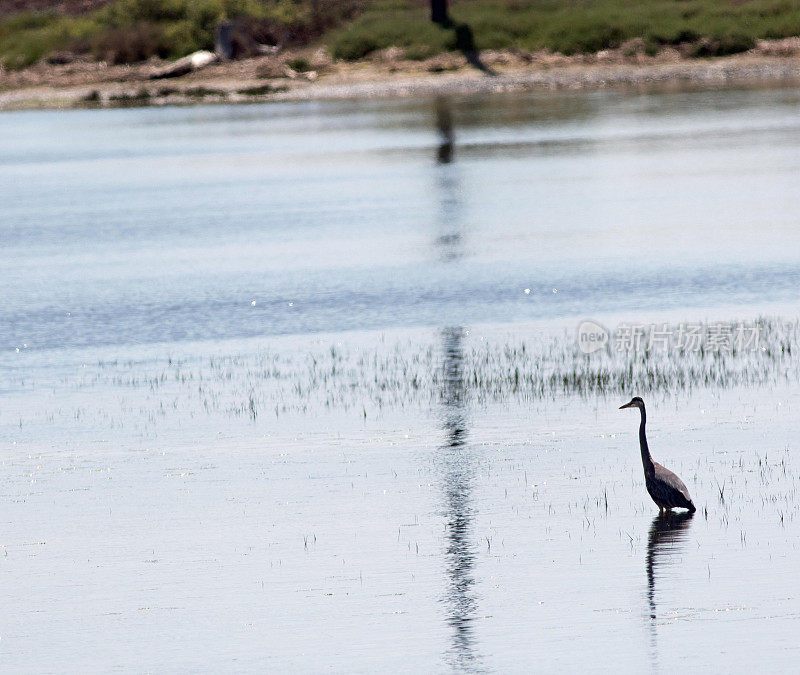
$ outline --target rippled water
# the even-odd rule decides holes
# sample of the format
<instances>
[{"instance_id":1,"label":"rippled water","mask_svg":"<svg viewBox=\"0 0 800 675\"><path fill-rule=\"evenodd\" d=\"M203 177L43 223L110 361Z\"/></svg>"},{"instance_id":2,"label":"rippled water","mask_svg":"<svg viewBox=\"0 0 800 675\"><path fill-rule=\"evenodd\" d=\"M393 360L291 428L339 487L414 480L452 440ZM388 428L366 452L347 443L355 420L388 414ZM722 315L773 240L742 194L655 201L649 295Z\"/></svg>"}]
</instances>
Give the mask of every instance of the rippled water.
<instances>
[{"instance_id":1,"label":"rippled water","mask_svg":"<svg viewBox=\"0 0 800 675\"><path fill-rule=\"evenodd\" d=\"M410 669L428 672L753 670L766 662L785 671L796 663L800 605L794 584L798 546L796 328L800 274L799 93L789 90L630 94L612 93L493 96L450 100L350 102L2 114L0 121L0 293L1 558L7 582L0 642L3 663L13 670L241 670L367 672ZM618 411L628 378L608 389L579 385L594 370L571 356L577 321L750 320L767 313L777 335L766 352L736 357L743 377L725 360L707 356L692 387L665 382L648 389L650 444L655 457L682 476L699 507L693 518L659 518L644 489L633 411ZM573 377L572 383L537 390L538 383Z\"/></svg>"},{"instance_id":2,"label":"rippled water","mask_svg":"<svg viewBox=\"0 0 800 675\"><path fill-rule=\"evenodd\" d=\"M5 114L0 129L2 280L0 349L9 350L25 344L36 349L217 339L312 332L487 322L512 322L597 313L727 305L795 303L800 280L797 177L800 139L797 92L788 90L625 97L614 94L493 97L452 101L345 103L21 113Z\"/></svg>"}]
</instances>

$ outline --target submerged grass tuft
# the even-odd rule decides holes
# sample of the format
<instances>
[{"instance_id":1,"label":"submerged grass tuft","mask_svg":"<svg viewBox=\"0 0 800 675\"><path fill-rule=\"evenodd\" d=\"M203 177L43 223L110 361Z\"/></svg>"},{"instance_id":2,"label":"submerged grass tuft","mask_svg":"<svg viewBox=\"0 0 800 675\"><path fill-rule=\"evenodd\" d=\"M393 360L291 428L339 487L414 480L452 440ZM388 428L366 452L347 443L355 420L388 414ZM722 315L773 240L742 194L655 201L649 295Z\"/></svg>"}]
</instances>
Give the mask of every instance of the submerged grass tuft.
<instances>
[{"instance_id":1,"label":"submerged grass tuft","mask_svg":"<svg viewBox=\"0 0 800 675\"><path fill-rule=\"evenodd\" d=\"M253 352L181 359L173 355L155 361L101 362L64 379L60 386L79 397L91 394L86 406L101 406L91 413L89 408L60 408L58 414L70 420L73 414L94 415L100 424L140 426L143 433L168 419L250 419L253 423L289 412L315 414L324 411L342 411L363 418L394 408L428 409L440 405L459 405L467 400L478 405L499 402L531 402L568 396L616 396L620 397L744 386L765 386L796 381L800 375L800 360L797 356L798 324L761 318L757 349L648 350L581 354L574 332L533 333L523 338L481 338L458 326L414 340L387 342L320 343L310 350L276 351L267 347ZM33 392L36 384L22 380L16 385ZM53 421L53 412L47 420L25 419L26 423Z\"/></svg>"}]
</instances>

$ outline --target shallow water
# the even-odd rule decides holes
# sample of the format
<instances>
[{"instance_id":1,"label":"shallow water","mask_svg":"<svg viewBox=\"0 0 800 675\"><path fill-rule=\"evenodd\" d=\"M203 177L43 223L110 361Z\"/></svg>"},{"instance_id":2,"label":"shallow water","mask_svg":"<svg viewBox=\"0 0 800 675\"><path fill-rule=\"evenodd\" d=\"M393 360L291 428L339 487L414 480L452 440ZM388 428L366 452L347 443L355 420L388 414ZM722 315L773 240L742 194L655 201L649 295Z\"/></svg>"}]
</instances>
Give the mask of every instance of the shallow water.
<instances>
[{"instance_id":1,"label":"shallow water","mask_svg":"<svg viewBox=\"0 0 800 675\"><path fill-rule=\"evenodd\" d=\"M330 103L4 114L0 129L2 292L0 349L37 349L238 338L280 334L535 320L600 313L797 302L800 198L794 181L800 164L796 90L626 96L610 93L478 98L455 101Z\"/></svg>"},{"instance_id":2,"label":"shallow water","mask_svg":"<svg viewBox=\"0 0 800 675\"><path fill-rule=\"evenodd\" d=\"M2 638L4 662L14 669L90 669L100 663L139 670L239 668L312 671L445 670L474 671L609 669L672 671L679 667L731 671L757 667L766 652L777 668L792 668L797 658L797 476L793 461L798 395L778 393L754 404L748 391L650 404L653 454L683 476L700 509L689 522L662 523L645 493L637 451L635 413L616 410L617 401L569 401L530 408L490 407L474 413L446 404L433 416L388 417L358 425L340 415L282 420L254 439L227 435L181 447L154 444L128 451L111 442L57 447L32 454L8 447L2 477L4 570L8 580Z\"/></svg>"},{"instance_id":3,"label":"shallow water","mask_svg":"<svg viewBox=\"0 0 800 675\"><path fill-rule=\"evenodd\" d=\"M445 100L15 113L0 118L0 241L4 274L0 276L1 542L6 594L0 636L1 661L11 670L242 670L367 672L410 669L428 672L751 670L765 663L788 670L798 661L797 524L797 285L800 275L797 90L630 94L610 93L496 96ZM671 353L647 369L603 387L586 385L599 358L575 359L577 322L750 321L766 312L771 334L753 353L704 356L682 385L668 377L645 385L646 372L673 373L684 357ZM692 519L662 519L645 493L637 444L637 413L616 408L646 386L652 454L683 477L699 509ZM628 360L609 358L610 376L627 373Z\"/></svg>"}]
</instances>

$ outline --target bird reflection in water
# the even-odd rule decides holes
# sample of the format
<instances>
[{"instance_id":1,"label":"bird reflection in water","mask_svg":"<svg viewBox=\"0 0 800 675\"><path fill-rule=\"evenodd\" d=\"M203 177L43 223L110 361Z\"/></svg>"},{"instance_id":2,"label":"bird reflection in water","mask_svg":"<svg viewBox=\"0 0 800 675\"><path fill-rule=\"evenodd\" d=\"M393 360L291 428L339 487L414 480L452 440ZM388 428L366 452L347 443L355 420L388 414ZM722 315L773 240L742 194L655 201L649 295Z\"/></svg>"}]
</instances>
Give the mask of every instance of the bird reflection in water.
<instances>
[{"instance_id":1,"label":"bird reflection in water","mask_svg":"<svg viewBox=\"0 0 800 675\"><path fill-rule=\"evenodd\" d=\"M683 550L683 541L694 514L690 512L673 513L668 510L654 517L649 533L647 549L646 568L648 585L647 590L651 636L651 647L654 666L657 666L657 622L656 581L660 571L667 567L678 563Z\"/></svg>"},{"instance_id":2,"label":"bird reflection in water","mask_svg":"<svg viewBox=\"0 0 800 675\"><path fill-rule=\"evenodd\" d=\"M446 589L443 599L451 640L446 656L452 668L458 672L478 672L482 670L480 658L476 651L473 624L477 609L477 601L474 590L475 543L473 536L474 508L472 504L472 489L477 467L473 448L467 443L467 389L464 371L464 353L463 342L466 331L460 324L442 327L442 364L440 394L444 438L437 461L442 477L444 514L446 529L445 555ZM435 117L440 139L436 152L436 183L439 200L437 223L439 235L434 242L439 262L446 265L455 263L463 257L462 213L459 176L452 163L454 159L454 134L451 108L447 99L435 99Z\"/></svg>"}]
</instances>

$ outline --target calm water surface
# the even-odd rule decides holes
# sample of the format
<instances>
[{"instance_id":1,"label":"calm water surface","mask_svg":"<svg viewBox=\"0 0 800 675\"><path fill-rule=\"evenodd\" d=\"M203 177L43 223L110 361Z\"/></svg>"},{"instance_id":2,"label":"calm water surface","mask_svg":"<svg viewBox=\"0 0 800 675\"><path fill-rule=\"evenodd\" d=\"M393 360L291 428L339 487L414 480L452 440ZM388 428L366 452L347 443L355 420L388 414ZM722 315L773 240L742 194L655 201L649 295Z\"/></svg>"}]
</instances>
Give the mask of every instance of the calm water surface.
<instances>
[{"instance_id":1,"label":"calm water surface","mask_svg":"<svg viewBox=\"0 0 800 675\"><path fill-rule=\"evenodd\" d=\"M800 277L800 191L794 189L800 161L799 93L790 90L700 93L626 97L609 93L413 102L331 103L5 114L0 128L2 292L0 349L48 349L479 322L513 322L614 311L793 302Z\"/></svg>"},{"instance_id":2,"label":"calm water surface","mask_svg":"<svg viewBox=\"0 0 800 675\"><path fill-rule=\"evenodd\" d=\"M568 327L585 318L752 318L767 309L796 320L800 277L800 92L788 90L654 94L514 95L443 100L13 113L0 115L0 432L0 526L5 610L0 625L0 660L8 670L235 670L375 672L643 671L793 669L800 623L797 439L800 399L793 382L764 387L662 392L648 400L652 453L684 478L699 507L693 518L660 518L644 491L636 439L636 413L617 410L617 397L563 397L495 402L477 399L467 355L474 346ZM259 396L291 354L300 359L347 350L346 368L379 369L368 355L388 344L399 344L380 367L406 378L406 357L428 349L443 374L425 404L399 405L371 391L333 399L324 393L346 374L325 371L306 407L265 406ZM295 398L309 383L298 375Z\"/></svg>"}]
</instances>

